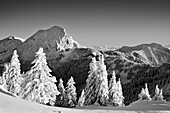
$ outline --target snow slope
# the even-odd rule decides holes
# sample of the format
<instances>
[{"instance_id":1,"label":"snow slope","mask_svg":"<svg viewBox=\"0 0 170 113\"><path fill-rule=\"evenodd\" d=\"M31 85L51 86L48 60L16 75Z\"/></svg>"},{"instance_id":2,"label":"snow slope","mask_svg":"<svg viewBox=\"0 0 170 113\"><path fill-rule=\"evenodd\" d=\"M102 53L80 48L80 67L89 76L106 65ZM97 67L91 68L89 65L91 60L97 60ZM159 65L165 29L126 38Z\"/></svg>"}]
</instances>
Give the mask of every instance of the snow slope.
<instances>
[{"instance_id":1,"label":"snow slope","mask_svg":"<svg viewBox=\"0 0 170 113\"><path fill-rule=\"evenodd\" d=\"M1 92L0 93L0 113L107 113L105 112L110 113L145 113L166 113L170 112L170 103L166 102L165 103L161 102L156 102L140 101L132 103L130 106L120 107L115 107L109 106L111 107L97 106L99 105L88 106L76 108L68 108L52 107L39 104L30 102L28 101L12 97Z\"/></svg>"}]
</instances>

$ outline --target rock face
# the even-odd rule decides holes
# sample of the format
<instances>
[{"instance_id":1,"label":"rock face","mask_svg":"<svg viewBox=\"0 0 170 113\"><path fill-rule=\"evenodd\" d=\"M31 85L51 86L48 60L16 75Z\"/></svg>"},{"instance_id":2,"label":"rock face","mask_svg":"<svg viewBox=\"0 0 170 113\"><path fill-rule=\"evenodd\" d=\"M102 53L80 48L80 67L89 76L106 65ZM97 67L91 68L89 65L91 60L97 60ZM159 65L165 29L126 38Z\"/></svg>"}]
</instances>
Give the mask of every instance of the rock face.
<instances>
[{"instance_id":1,"label":"rock face","mask_svg":"<svg viewBox=\"0 0 170 113\"><path fill-rule=\"evenodd\" d=\"M19 47L22 43L23 42L17 39L16 40L14 36L10 36L2 40L0 40L0 73L2 73L4 63L9 62L13 53L14 50L18 48L16 47Z\"/></svg>"},{"instance_id":2,"label":"rock face","mask_svg":"<svg viewBox=\"0 0 170 113\"><path fill-rule=\"evenodd\" d=\"M19 55L19 59L20 59L23 65L23 67L22 69L26 71L29 69L30 62L32 62L35 56L35 52L41 47L43 47L48 59L49 63L51 62L53 64L49 64L51 65L58 62L55 61L59 61L56 59L60 59L62 56L62 52L64 52L66 50L72 49L77 47L79 45L71 38L73 37L68 36L63 28L56 26L55 26L45 30L40 30L32 36L29 38L19 47L17 49Z\"/></svg>"},{"instance_id":3,"label":"rock face","mask_svg":"<svg viewBox=\"0 0 170 113\"><path fill-rule=\"evenodd\" d=\"M147 64L150 64L155 66L159 66L163 64L164 63L170 62L170 50L167 48L166 48L159 44L153 43L149 44L142 44L137 46L131 47L123 46L122 48L118 49L118 51L132 55L134 58L138 58L140 59Z\"/></svg>"}]
</instances>

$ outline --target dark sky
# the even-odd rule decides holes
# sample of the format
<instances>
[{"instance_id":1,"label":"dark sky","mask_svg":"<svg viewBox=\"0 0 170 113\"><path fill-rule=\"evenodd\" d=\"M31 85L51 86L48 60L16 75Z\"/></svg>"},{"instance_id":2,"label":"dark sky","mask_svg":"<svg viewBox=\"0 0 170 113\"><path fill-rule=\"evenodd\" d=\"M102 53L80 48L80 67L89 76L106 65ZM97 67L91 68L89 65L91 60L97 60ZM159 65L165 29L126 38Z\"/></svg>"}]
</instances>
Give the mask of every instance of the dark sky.
<instances>
[{"instance_id":1,"label":"dark sky","mask_svg":"<svg viewBox=\"0 0 170 113\"><path fill-rule=\"evenodd\" d=\"M82 45L88 46L93 45L106 45L115 47L119 47L124 45L131 46L143 43L147 43L156 42L164 45L166 44L170 44L170 4L169 0L119 0L111 0L109 1L105 0L101 1L83 0L45 0L47 1L39 0L0 0L0 40L11 35L12 35L26 39L28 38L40 29L46 29L54 25L59 25L65 28L68 34L72 36L76 41Z\"/></svg>"}]
</instances>

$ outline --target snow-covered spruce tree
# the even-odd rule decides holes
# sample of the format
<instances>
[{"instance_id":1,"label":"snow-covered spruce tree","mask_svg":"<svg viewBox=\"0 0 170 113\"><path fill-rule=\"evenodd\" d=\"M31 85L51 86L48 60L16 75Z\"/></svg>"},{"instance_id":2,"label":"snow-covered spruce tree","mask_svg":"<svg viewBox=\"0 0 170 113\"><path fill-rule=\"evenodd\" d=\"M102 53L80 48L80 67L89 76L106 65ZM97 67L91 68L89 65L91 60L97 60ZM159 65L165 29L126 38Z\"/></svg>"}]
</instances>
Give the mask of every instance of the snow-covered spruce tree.
<instances>
[{"instance_id":1,"label":"snow-covered spruce tree","mask_svg":"<svg viewBox=\"0 0 170 113\"><path fill-rule=\"evenodd\" d=\"M145 89L143 87L140 94L138 94L139 101L140 100L144 100L145 94Z\"/></svg>"},{"instance_id":2,"label":"snow-covered spruce tree","mask_svg":"<svg viewBox=\"0 0 170 113\"><path fill-rule=\"evenodd\" d=\"M115 102L114 102L117 97L115 94L118 89L116 81L116 78L115 71L113 71L112 76L112 77L109 82L109 104L114 105ZM116 97L115 98L115 96L116 96Z\"/></svg>"},{"instance_id":3,"label":"snow-covered spruce tree","mask_svg":"<svg viewBox=\"0 0 170 113\"><path fill-rule=\"evenodd\" d=\"M56 95L60 94L55 83L56 82L57 82L55 77L53 77L50 73L51 71L47 65L46 56L46 55L43 50L43 48L41 48L36 52L35 59L32 63L33 64L34 64L29 71L25 74L24 79L24 80L21 86L22 88L20 94L22 98L30 101L39 103L43 104L47 104L54 105L56 99Z\"/></svg>"},{"instance_id":4,"label":"snow-covered spruce tree","mask_svg":"<svg viewBox=\"0 0 170 113\"><path fill-rule=\"evenodd\" d=\"M101 53L100 56L100 58L98 62L97 63L97 79L96 83L97 87L95 90L97 90L94 92L97 92L97 101L100 105L105 106L108 104L109 94L108 87L108 83L107 74L108 76L106 69L106 65L104 63L104 57Z\"/></svg>"},{"instance_id":5,"label":"snow-covered spruce tree","mask_svg":"<svg viewBox=\"0 0 170 113\"><path fill-rule=\"evenodd\" d=\"M139 95L139 99L142 100L147 100L151 101L151 98L148 90L147 83L145 83L145 89L142 88L141 93Z\"/></svg>"},{"instance_id":6,"label":"snow-covered spruce tree","mask_svg":"<svg viewBox=\"0 0 170 113\"><path fill-rule=\"evenodd\" d=\"M119 99L116 104L119 106L123 106L124 105L123 101L124 103L124 98L123 94L122 89L120 78L119 79L117 83L118 91L118 95Z\"/></svg>"},{"instance_id":7,"label":"snow-covered spruce tree","mask_svg":"<svg viewBox=\"0 0 170 113\"><path fill-rule=\"evenodd\" d=\"M10 79L9 78L9 63L7 63L5 65L4 64L5 70L2 74L1 81L2 79L1 83L1 87L6 90L7 90L7 82L8 84Z\"/></svg>"},{"instance_id":8,"label":"snow-covered spruce tree","mask_svg":"<svg viewBox=\"0 0 170 113\"><path fill-rule=\"evenodd\" d=\"M65 89L63 84L63 80L60 78L58 86L58 91L61 93L58 95L57 96L55 105L58 106L62 107L66 106L66 98Z\"/></svg>"},{"instance_id":9,"label":"snow-covered spruce tree","mask_svg":"<svg viewBox=\"0 0 170 113\"><path fill-rule=\"evenodd\" d=\"M152 99L154 101L164 101L162 93L162 88L161 91L158 87L158 85L156 85L155 92L155 94Z\"/></svg>"},{"instance_id":10,"label":"snow-covered spruce tree","mask_svg":"<svg viewBox=\"0 0 170 113\"><path fill-rule=\"evenodd\" d=\"M97 76L97 71L96 73L97 70L96 61L95 57L93 57L91 62L89 66L90 66L90 69L88 77L86 81L85 94L85 105L92 105L96 102L97 96L96 97L97 93L96 91L95 93L97 86L96 88Z\"/></svg>"},{"instance_id":11,"label":"snow-covered spruce tree","mask_svg":"<svg viewBox=\"0 0 170 113\"><path fill-rule=\"evenodd\" d=\"M81 93L81 97L80 95L78 102L78 106L84 106L85 99L84 88Z\"/></svg>"},{"instance_id":12,"label":"snow-covered spruce tree","mask_svg":"<svg viewBox=\"0 0 170 113\"><path fill-rule=\"evenodd\" d=\"M145 89L146 99L150 101L151 99L147 85L147 83L145 83Z\"/></svg>"},{"instance_id":13,"label":"snow-covered spruce tree","mask_svg":"<svg viewBox=\"0 0 170 113\"><path fill-rule=\"evenodd\" d=\"M68 80L67 84L66 91L65 90L66 94L67 102L66 100L67 107L75 107L77 104L77 100L76 102L77 98L76 87L74 85L75 83L73 77L72 77Z\"/></svg>"},{"instance_id":14,"label":"snow-covered spruce tree","mask_svg":"<svg viewBox=\"0 0 170 113\"><path fill-rule=\"evenodd\" d=\"M163 95L162 89L160 89L159 96L159 101L167 101L162 98L164 98Z\"/></svg>"},{"instance_id":15,"label":"snow-covered spruce tree","mask_svg":"<svg viewBox=\"0 0 170 113\"><path fill-rule=\"evenodd\" d=\"M21 73L20 66L20 62L18 58L17 52L18 51L14 50L13 55L9 64L9 65L4 66L6 67L6 70L3 75L6 81L7 87L6 87L8 91L17 96L18 96L18 94L20 90L21 80L21 76L20 71Z\"/></svg>"}]
</instances>

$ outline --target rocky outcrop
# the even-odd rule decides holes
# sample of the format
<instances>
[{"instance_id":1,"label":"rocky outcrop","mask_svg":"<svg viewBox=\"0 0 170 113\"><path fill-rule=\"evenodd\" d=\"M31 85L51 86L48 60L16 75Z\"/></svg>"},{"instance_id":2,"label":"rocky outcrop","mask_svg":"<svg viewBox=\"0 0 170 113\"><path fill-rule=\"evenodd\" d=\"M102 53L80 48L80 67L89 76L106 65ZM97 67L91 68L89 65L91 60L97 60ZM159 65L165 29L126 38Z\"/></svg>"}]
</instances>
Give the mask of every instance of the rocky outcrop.
<instances>
[{"instance_id":1,"label":"rocky outcrop","mask_svg":"<svg viewBox=\"0 0 170 113\"><path fill-rule=\"evenodd\" d=\"M43 47L47 57L50 66L53 67L52 65L55 65L58 61L60 59L63 57L64 57L64 52L75 48L78 47L78 43L73 40L72 37L68 36L63 28L62 28L58 26L54 26L46 30L40 30L34 34L34 35L29 38L19 47L17 49L19 55L19 59L21 60L23 67L21 68L25 71L27 71L28 70L30 66L29 66L30 64L33 60L35 56L35 52L41 47Z\"/></svg>"},{"instance_id":2,"label":"rocky outcrop","mask_svg":"<svg viewBox=\"0 0 170 113\"><path fill-rule=\"evenodd\" d=\"M18 40L20 39L15 39L15 37L14 36L10 36L2 40L0 40L0 73L2 73L4 63L9 62L11 58L13 51L22 44L22 41Z\"/></svg>"}]
</instances>

